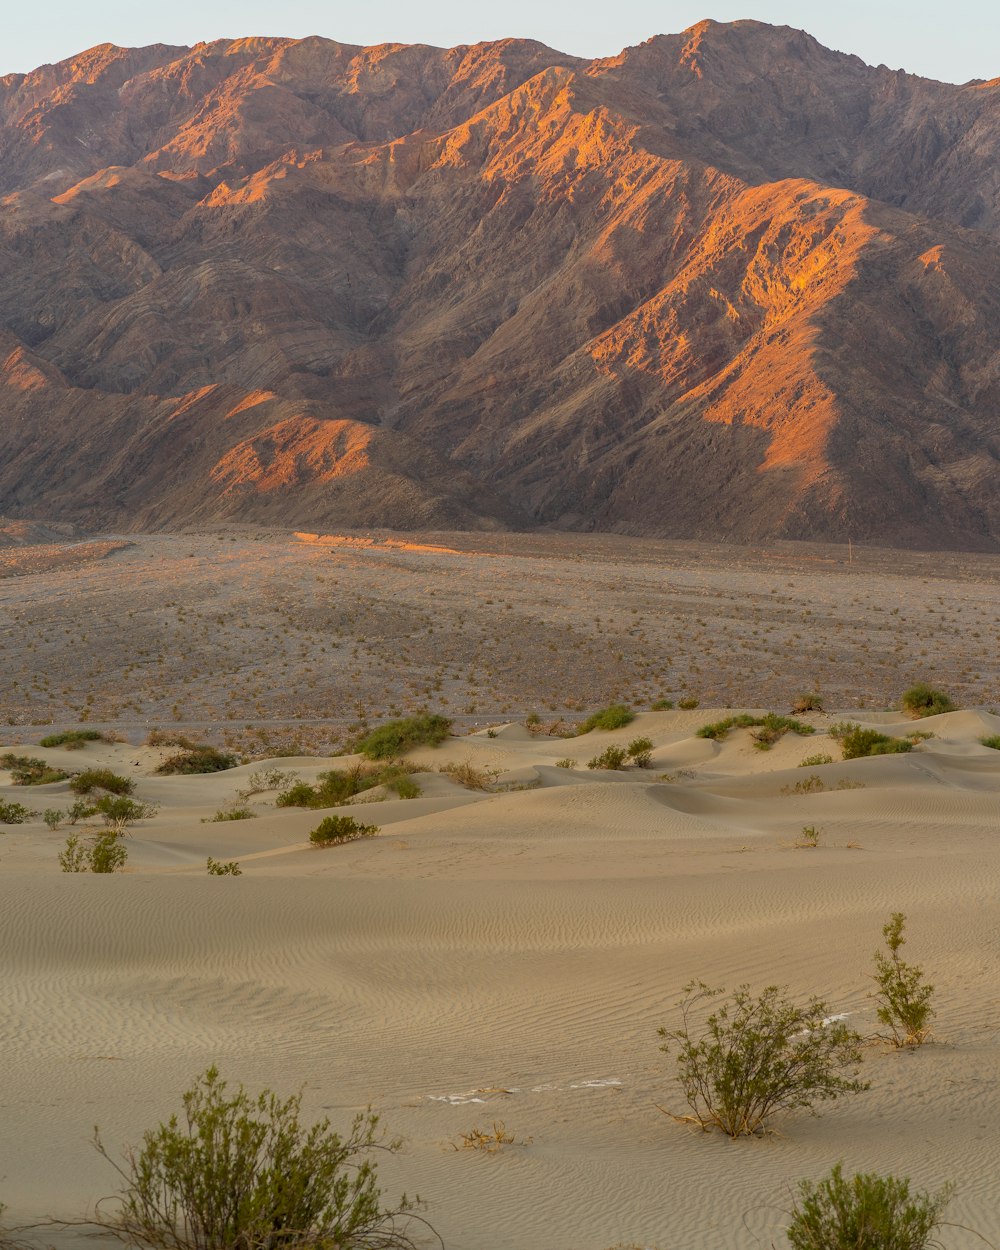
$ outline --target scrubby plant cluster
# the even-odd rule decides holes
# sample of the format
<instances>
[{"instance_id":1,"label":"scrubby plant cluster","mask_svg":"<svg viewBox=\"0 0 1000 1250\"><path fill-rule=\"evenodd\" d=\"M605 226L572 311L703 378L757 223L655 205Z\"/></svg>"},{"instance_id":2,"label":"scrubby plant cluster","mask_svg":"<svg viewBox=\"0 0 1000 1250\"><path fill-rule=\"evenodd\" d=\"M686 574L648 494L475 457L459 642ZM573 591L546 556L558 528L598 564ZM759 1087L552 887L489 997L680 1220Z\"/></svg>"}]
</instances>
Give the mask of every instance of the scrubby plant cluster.
<instances>
[{"instance_id":1,"label":"scrubby plant cluster","mask_svg":"<svg viewBox=\"0 0 1000 1250\"><path fill-rule=\"evenodd\" d=\"M921 1045L929 1035L929 1025L934 1012L930 1002L933 994L933 986L924 982L924 973L921 967L907 963L901 958L900 951L905 942L905 914L896 911L882 930L888 953L879 950L875 951L877 1015L880 1021L889 1028L892 1042L896 1047L911 1047Z\"/></svg>"},{"instance_id":2,"label":"scrubby plant cluster","mask_svg":"<svg viewBox=\"0 0 1000 1250\"><path fill-rule=\"evenodd\" d=\"M87 742L101 741L106 742L113 742L114 738L100 731L92 729L76 729L49 735L41 739L39 745L45 748L63 747L68 750L78 750L83 749Z\"/></svg>"},{"instance_id":3,"label":"scrubby plant cluster","mask_svg":"<svg viewBox=\"0 0 1000 1250\"><path fill-rule=\"evenodd\" d=\"M381 832L380 827L374 824L360 824L350 817L334 815L325 818L309 835L310 841L316 847L330 847L376 836Z\"/></svg>"},{"instance_id":4,"label":"scrubby plant cluster","mask_svg":"<svg viewBox=\"0 0 1000 1250\"><path fill-rule=\"evenodd\" d=\"M392 760L419 746L438 746L451 734L452 720L437 714L422 714L417 716L395 720L384 724L360 739L356 744L356 751L371 760Z\"/></svg>"},{"instance_id":5,"label":"scrubby plant cluster","mask_svg":"<svg viewBox=\"0 0 1000 1250\"><path fill-rule=\"evenodd\" d=\"M344 770L330 770L319 773L316 784L312 785L302 780L296 781L280 791L276 799L276 807L325 808L337 806L348 802L357 795L381 785L394 789L401 798L417 797L421 790L409 777L416 767L402 761L395 761L377 767L360 763Z\"/></svg>"},{"instance_id":6,"label":"scrubby plant cluster","mask_svg":"<svg viewBox=\"0 0 1000 1250\"><path fill-rule=\"evenodd\" d=\"M25 823L37 814L19 802L0 800L0 823L13 825Z\"/></svg>"},{"instance_id":7,"label":"scrubby plant cluster","mask_svg":"<svg viewBox=\"0 0 1000 1250\"><path fill-rule=\"evenodd\" d=\"M67 839L64 849L58 853L57 859L62 871L70 873L91 872L97 874L109 874L123 869L128 859L128 852L118 833L109 831L94 836L85 842L77 835L70 835Z\"/></svg>"},{"instance_id":8,"label":"scrubby plant cluster","mask_svg":"<svg viewBox=\"0 0 1000 1250\"><path fill-rule=\"evenodd\" d=\"M625 727L635 719L635 714L626 704L613 704L592 714L577 727L577 735L583 735L595 730L610 731Z\"/></svg>"},{"instance_id":9,"label":"scrubby plant cluster","mask_svg":"<svg viewBox=\"0 0 1000 1250\"><path fill-rule=\"evenodd\" d=\"M71 778L69 784L73 793L81 796L90 794L95 790L102 790L113 795L131 795L136 787L133 779L123 777L104 767L85 769Z\"/></svg>"},{"instance_id":10,"label":"scrubby plant cluster","mask_svg":"<svg viewBox=\"0 0 1000 1250\"><path fill-rule=\"evenodd\" d=\"M760 718L748 713L741 713L701 726L696 732L698 737L720 741L724 740L732 728L751 728L754 744L758 749L767 750L789 732L804 736L812 735L815 731L814 726L791 717L787 717L770 711Z\"/></svg>"},{"instance_id":11,"label":"scrubby plant cluster","mask_svg":"<svg viewBox=\"0 0 1000 1250\"><path fill-rule=\"evenodd\" d=\"M798 1196L786 1234L792 1250L927 1250L953 1192L953 1187L948 1185L934 1195L924 1191L911 1192L909 1179L870 1173L856 1174L850 1179L844 1177L841 1164L836 1164L830 1175L815 1183L805 1180L799 1183Z\"/></svg>"},{"instance_id":12,"label":"scrubby plant cluster","mask_svg":"<svg viewBox=\"0 0 1000 1250\"><path fill-rule=\"evenodd\" d=\"M956 711L956 706L947 694L932 688L925 683L917 683L904 692L901 701L903 710L915 719Z\"/></svg>"},{"instance_id":13,"label":"scrubby plant cluster","mask_svg":"<svg viewBox=\"0 0 1000 1250\"><path fill-rule=\"evenodd\" d=\"M649 768L652 760L652 741L645 737L638 737L629 742L627 746L609 745L601 753L590 760L587 765L588 769L624 770L629 767Z\"/></svg>"},{"instance_id":14,"label":"scrubby plant cluster","mask_svg":"<svg viewBox=\"0 0 1000 1250\"><path fill-rule=\"evenodd\" d=\"M206 862L207 873L210 875L221 876L237 876L242 875L242 870L238 861L219 861L209 856Z\"/></svg>"},{"instance_id":15,"label":"scrubby plant cluster","mask_svg":"<svg viewBox=\"0 0 1000 1250\"><path fill-rule=\"evenodd\" d=\"M50 784L64 780L69 775L64 771L53 768L44 760L33 757L16 755L8 752L0 756L0 766L9 771L14 785L21 786L32 786Z\"/></svg>"},{"instance_id":16,"label":"scrubby plant cluster","mask_svg":"<svg viewBox=\"0 0 1000 1250\"><path fill-rule=\"evenodd\" d=\"M208 774L227 770L236 766L239 762L236 756L207 744L192 743L182 739L182 749L164 760L155 771L162 775L185 775Z\"/></svg>"},{"instance_id":17,"label":"scrubby plant cluster","mask_svg":"<svg viewBox=\"0 0 1000 1250\"><path fill-rule=\"evenodd\" d=\"M840 722L830 727L829 735L839 742L845 760L898 753L909 753L913 748L913 742L908 738L895 738L853 722Z\"/></svg>"},{"instance_id":18,"label":"scrubby plant cluster","mask_svg":"<svg viewBox=\"0 0 1000 1250\"><path fill-rule=\"evenodd\" d=\"M679 1084L692 1114L674 1117L707 1130L718 1129L733 1138L763 1133L776 1113L794 1109L812 1110L815 1104L867 1089L869 1084L857 1078L863 1038L841 1021L830 1019L827 1004L819 997L797 1006L778 986L769 986L756 997L745 984L728 995L713 1011L708 1006L725 991L695 981L685 987L685 996L677 1005L682 1019L678 1029L661 1028L662 1050L675 1057Z\"/></svg>"}]
</instances>

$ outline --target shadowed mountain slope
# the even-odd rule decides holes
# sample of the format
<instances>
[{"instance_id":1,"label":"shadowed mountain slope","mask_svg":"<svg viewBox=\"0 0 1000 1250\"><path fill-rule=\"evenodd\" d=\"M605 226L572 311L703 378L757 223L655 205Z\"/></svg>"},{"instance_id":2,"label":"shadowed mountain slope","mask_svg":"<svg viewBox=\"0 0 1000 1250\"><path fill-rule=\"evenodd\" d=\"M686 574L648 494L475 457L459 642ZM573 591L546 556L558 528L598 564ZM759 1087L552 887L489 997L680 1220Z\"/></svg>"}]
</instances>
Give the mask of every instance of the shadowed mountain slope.
<instances>
[{"instance_id":1,"label":"shadowed mountain slope","mask_svg":"<svg viewBox=\"0 0 1000 1250\"><path fill-rule=\"evenodd\" d=\"M885 544L998 548L1000 539L1000 82L955 87L865 65L789 28L707 22L600 61L582 62L525 40L450 49L394 45L364 49L322 40L251 39L186 48L98 49L0 85L0 511L100 525L163 527L228 518L283 524L601 528L644 534L873 540Z\"/></svg>"}]
</instances>

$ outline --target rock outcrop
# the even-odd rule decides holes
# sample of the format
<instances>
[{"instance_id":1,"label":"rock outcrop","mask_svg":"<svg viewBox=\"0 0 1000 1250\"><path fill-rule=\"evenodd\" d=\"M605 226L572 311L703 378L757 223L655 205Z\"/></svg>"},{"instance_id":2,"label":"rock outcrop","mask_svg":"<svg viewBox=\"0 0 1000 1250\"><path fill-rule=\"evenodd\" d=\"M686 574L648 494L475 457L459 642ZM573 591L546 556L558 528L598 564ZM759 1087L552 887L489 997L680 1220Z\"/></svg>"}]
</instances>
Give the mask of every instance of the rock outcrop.
<instances>
[{"instance_id":1,"label":"rock outcrop","mask_svg":"<svg viewBox=\"0 0 1000 1250\"><path fill-rule=\"evenodd\" d=\"M0 85L0 512L99 526L167 527L229 519L301 526L554 527L747 540L775 536L989 549L1000 548L1000 82L951 86L865 65L789 28L706 22L607 59L583 62L526 40L446 49L396 45L364 49L322 40L248 39L193 47L99 48Z\"/></svg>"}]
</instances>

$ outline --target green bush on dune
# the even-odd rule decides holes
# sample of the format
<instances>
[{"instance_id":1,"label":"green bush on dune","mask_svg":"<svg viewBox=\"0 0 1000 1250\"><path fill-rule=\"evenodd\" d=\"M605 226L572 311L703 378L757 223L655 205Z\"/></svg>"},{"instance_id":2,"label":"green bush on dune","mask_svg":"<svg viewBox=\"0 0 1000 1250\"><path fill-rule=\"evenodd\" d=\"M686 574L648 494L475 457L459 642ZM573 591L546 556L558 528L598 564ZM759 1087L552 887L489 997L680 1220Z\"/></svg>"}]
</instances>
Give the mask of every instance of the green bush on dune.
<instances>
[{"instance_id":1,"label":"green bush on dune","mask_svg":"<svg viewBox=\"0 0 1000 1250\"><path fill-rule=\"evenodd\" d=\"M592 714L577 728L577 735L583 735L594 730L611 731L621 728L631 723L635 718L635 714L626 704L613 704Z\"/></svg>"},{"instance_id":2,"label":"green bush on dune","mask_svg":"<svg viewBox=\"0 0 1000 1250\"><path fill-rule=\"evenodd\" d=\"M319 774L315 786L300 779L279 793L275 801L277 807L323 808L337 806L348 802L357 795L381 785L394 789L400 798L412 798L420 796L420 787L409 778L414 766L401 762L395 762L379 767L358 764L343 770L329 770Z\"/></svg>"},{"instance_id":3,"label":"green bush on dune","mask_svg":"<svg viewBox=\"0 0 1000 1250\"><path fill-rule=\"evenodd\" d=\"M756 748L762 750L767 750L789 731L805 737L816 732L814 727L802 721L775 713L770 712L759 718L748 713L739 713L719 721L704 725L696 731L696 736L719 741L724 740L732 728L749 728L755 731L752 735Z\"/></svg>"},{"instance_id":4,"label":"green bush on dune","mask_svg":"<svg viewBox=\"0 0 1000 1250\"><path fill-rule=\"evenodd\" d=\"M50 735L41 739L39 745L45 748L53 748L62 746L69 750L78 750L83 748L86 742L95 741L109 741L111 740L99 731L91 729L79 729L66 731Z\"/></svg>"},{"instance_id":5,"label":"green bush on dune","mask_svg":"<svg viewBox=\"0 0 1000 1250\"><path fill-rule=\"evenodd\" d=\"M946 694L932 688L925 683L918 683L904 692L901 701L902 707L912 718L921 718L956 711L956 706Z\"/></svg>"},{"instance_id":6,"label":"green bush on dune","mask_svg":"<svg viewBox=\"0 0 1000 1250\"><path fill-rule=\"evenodd\" d=\"M131 779L123 777L106 768L89 768L70 778L70 788L76 795L88 795L95 789L118 795L129 795L135 790L135 782Z\"/></svg>"},{"instance_id":7,"label":"green bush on dune","mask_svg":"<svg viewBox=\"0 0 1000 1250\"><path fill-rule=\"evenodd\" d=\"M830 735L840 743L845 760L898 753L907 753L913 749L913 743L907 738L894 738L852 722L842 722L830 727Z\"/></svg>"},{"instance_id":8,"label":"green bush on dune","mask_svg":"<svg viewBox=\"0 0 1000 1250\"><path fill-rule=\"evenodd\" d=\"M436 714L423 714L418 716L387 722L356 742L356 751L372 760L388 760L396 758L408 751L420 746L438 746L450 735L452 723L450 719Z\"/></svg>"},{"instance_id":9,"label":"green bush on dune","mask_svg":"<svg viewBox=\"0 0 1000 1250\"><path fill-rule=\"evenodd\" d=\"M20 786L31 786L49 784L63 780L68 776L66 772L53 768L45 761L34 757L20 756L8 752L0 756L0 765L11 773L13 784Z\"/></svg>"},{"instance_id":10,"label":"green bush on dune","mask_svg":"<svg viewBox=\"0 0 1000 1250\"><path fill-rule=\"evenodd\" d=\"M935 1195L923 1191L911 1193L908 1179L874 1174L856 1174L849 1180L844 1178L841 1165L837 1164L829 1175L816 1183L800 1181L799 1193L786 1234L792 1250L927 1250L932 1245L931 1238L953 1193L953 1187L948 1185Z\"/></svg>"},{"instance_id":11,"label":"green bush on dune","mask_svg":"<svg viewBox=\"0 0 1000 1250\"><path fill-rule=\"evenodd\" d=\"M220 750L207 744L192 743L165 760L157 767L156 772L161 775L185 775L208 774L227 770L236 766L238 761L235 755Z\"/></svg>"}]
</instances>

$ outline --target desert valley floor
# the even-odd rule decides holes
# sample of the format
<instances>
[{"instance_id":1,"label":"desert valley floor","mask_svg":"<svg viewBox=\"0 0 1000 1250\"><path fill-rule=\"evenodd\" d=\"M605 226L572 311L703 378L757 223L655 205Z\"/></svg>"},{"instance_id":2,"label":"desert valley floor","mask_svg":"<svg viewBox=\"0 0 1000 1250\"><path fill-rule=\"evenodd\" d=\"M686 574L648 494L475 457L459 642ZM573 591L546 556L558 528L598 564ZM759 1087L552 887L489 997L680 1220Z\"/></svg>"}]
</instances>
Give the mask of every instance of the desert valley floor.
<instances>
[{"instance_id":1,"label":"desert valley floor","mask_svg":"<svg viewBox=\"0 0 1000 1250\"><path fill-rule=\"evenodd\" d=\"M231 1081L305 1094L306 1111L342 1123L370 1103L408 1144L380 1167L388 1194L419 1191L448 1250L603 1250L618 1243L668 1250L779 1249L795 1182L832 1167L902 1173L926 1188L957 1182L948 1218L1000 1243L1000 904L997 899L1000 755L979 740L1000 733L997 598L1000 558L779 544L760 549L558 535L304 536L239 533L64 539L0 549L0 642L5 672L0 743L70 771L101 763L136 780L136 796L159 809L131 830L124 874L62 874L55 859L68 834L37 819L0 827L0 1193L8 1221L80 1216L116 1179L88 1142L96 1123L113 1153L178 1108L180 1093L213 1062ZM683 1128L657 1109L684 1110L657 1037L686 981L787 985L797 998L819 993L865 1035L877 1031L870 973L882 926L894 910L907 913L907 950L936 986L935 1042L912 1053L868 1046L863 1071L872 1088L813 1117L790 1115L765 1139L737 1142ZM274 789L251 795L252 820L211 821L266 766L314 780L366 725L422 707L453 717L455 737L410 755L421 796L404 800L375 789L345 811L381 826L379 837L323 850L307 841L322 812L276 807ZM918 679L945 688L962 710L918 722L926 737L908 754L844 761L829 726L848 718L902 736L915 724L891 706ZM826 710L803 716L816 730L759 751L744 728L717 742L696 733L731 707L786 712L804 690L822 691ZM231 746L251 762L208 776L157 776L166 747L145 744L153 727ZM571 738L548 732L620 699L638 713L627 728ZM68 782L24 788L0 772L0 799L39 809L69 806ZM588 769L594 755L640 735L652 740L650 768ZM77 751L37 746L48 731L84 723L119 735ZM496 1155L452 1148L460 1134L501 1121L518 1139ZM443 766L488 770L489 790L465 789ZM240 861L240 878L208 877L205 857ZM941 1240L954 1250L983 1245L972 1232L947 1227Z\"/></svg>"}]
</instances>

